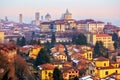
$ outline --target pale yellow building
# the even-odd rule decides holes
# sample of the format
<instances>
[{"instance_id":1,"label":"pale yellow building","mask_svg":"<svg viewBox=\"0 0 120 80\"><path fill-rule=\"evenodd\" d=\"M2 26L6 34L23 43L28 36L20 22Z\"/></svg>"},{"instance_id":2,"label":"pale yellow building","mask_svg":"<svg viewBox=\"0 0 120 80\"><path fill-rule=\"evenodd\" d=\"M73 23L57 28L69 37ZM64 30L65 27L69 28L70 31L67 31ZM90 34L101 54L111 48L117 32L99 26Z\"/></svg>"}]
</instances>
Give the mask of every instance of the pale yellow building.
<instances>
[{"instance_id":1,"label":"pale yellow building","mask_svg":"<svg viewBox=\"0 0 120 80\"><path fill-rule=\"evenodd\" d=\"M97 31L97 29L96 22L89 22L87 26L87 31L94 33L98 32Z\"/></svg>"},{"instance_id":2,"label":"pale yellow building","mask_svg":"<svg viewBox=\"0 0 120 80\"><path fill-rule=\"evenodd\" d=\"M79 30L86 30L87 24L87 22L83 20L79 21L76 22L77 28Z\"/></svg>"},{"instance_id":3,"label":"pale yellow building","mask_svg":"<svg viewBox=\"0 0 120 80\"><path fill-rule=\"evenodd\" d=\"M90 46L86 46L84 45L80 47L82 49L83 53L81 54L86 58L84 59L90 60L94 59L93 58L92 54L93 56L93 50Z\"/></svg>"},{"instance_id":4,"label":"pale yellow building","mask_svg":"<svg viewBox=\"0 0 120 80\"><path fill-rule=\"evenodd\" d=\"M99 41L103 42L104 47L108 48L109 49L113 47L114 41L112 41L112 36L111 36L107 34L94 34L93 33L91 42L94 46L98 40Z\"/></svg>"},{"instance_id":5,"label":"pale yellow building","mask_svg":"<svg viewBox=\"0 0 120 80\"><path fill-rule=\"evenodd\" d=\"M84 55L85 59L90 60L94 59L93 58L92 54L93 56L92 50L87 50L82 52L85 52L83 53L82 54L83 57Z\"/></svg>"},{"instance_id":6,"label":"pale yellow building","mask_svg":"<svg viewBox=\"0 0 120 80\"><path fill-rule=\"evenodd\" d=\"M49 63L45 63L47 64L40 65L38 66L40 70L40 74L41 78L40 80L53 80L53 71L55 67L53 67L55 66Z\"/></svg>"},{"instance_id":7,"label":"pale yellow building","mask_svg":"<svg viewBox=\"0 0 120 80\"><path fill-rule=\"evenodd\" d=\"M70 80L71 79L79 76L79 70L70 69L68 70L64 70L63 74L62 72L63 78L65 80Z\"/></svg>"},{"instance_id":8,"label":"pale yellow building","mask_svg":"<svg viewBox=\"0 0 120 80\"><path fill-rule=\"evenodd\" d=\"M102 33L104 28L104 22L96 21L92 21L94 22L88 22L87 25L88 23L87 27L87 31L94 33Z\"/></svg>"},{"instance_id":9,"label":"pale yellow building","mask_svg":"<svg viewBox=\"0 0 120 80\"><path fill-rule=\"evenodd\" d=\"M4 41L4 39L5 35L3 31L0 31L0 43L3 43Z\"/></svg>"},{"instance_id":10,"label":"pale yellow building","mask_svg":"<svg viewBox=\"0 0 120 80\"><path fill-rule=\"evenodd\" d=\"M97 29L97 33L102 33L104 28L104 24L105 26L104 22L99 21L97 22L96 23Z\"/></svg>"},{"instance_id":11,"label":"pale yellow building","mask_svg":"<svg viewBox=\"0 0 120 80\"><path fill-rule=\"evenodd\" d=\"M60 54L56 56L54 56L54 60L56 61L60 61L64 62L67 61L67 56L64 54Z\"/></svg>"},{"instance_id":12,"label":"pale yellow building","mask_svg":"<svg viewBox=\"0 0 120 80\"><path fill-rule=\"evenodd\" d=\"M40 25L40 31L43 32L50 32L51 31L50 26L51 23L49 22L42 22Z\"/></svg>"},{"instance_id":13,"label":"pale yellow building","mask_svg":"<svg viewBox=\"0 0 120 80\"><path fill-rule=\"evenodd\" d=\"M56 31L59 32L64 32L66 27L65 23L64 22L60 22L55 24L56 28Z\"/></svg>"},{"instance_id":14,"label":"pale yellow building","mask_svg":"<svg viewBox=\"0 0 120 80\"><path fill-rule=\"evenodd\" d=\"M96 58L92 61L95 63L95 69L96 67L95 71L95 75L101 79L104 79L112 75L117 74L115 75L120 74L120 68L118 63L117 62L113 62L112 60L112 63L109 59L102 57L98 57L100 58Z\"/></svg>"},{"instance_id":15,"label":"pale yellow building","mask_svg":"<svg viewBox=\"0 0 120 80\"><path fill-rule=\"evenodd\" d=\"M118 31L118 37L120 37L120 31Z\"/></svg>"}]
</instances>

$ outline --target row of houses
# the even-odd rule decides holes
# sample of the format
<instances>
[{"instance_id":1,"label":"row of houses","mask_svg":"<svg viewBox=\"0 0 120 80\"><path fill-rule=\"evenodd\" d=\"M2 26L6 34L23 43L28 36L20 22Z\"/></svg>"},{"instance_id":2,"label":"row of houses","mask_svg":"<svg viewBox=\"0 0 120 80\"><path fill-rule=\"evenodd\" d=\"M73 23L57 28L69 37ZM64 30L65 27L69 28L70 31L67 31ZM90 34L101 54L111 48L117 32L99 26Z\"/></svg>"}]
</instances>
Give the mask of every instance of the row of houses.
<instances>
[{"instance_id":1,"label":"row of houses","mask_svg":"<svg viewBox=\"0 0 120 80\"><path fill-rule=\"evenodd\" d=\"M96 32L102 33L104 28L105 23L100 21L95 21L91 19L89 19L77 21L73 19L69 19L65 20L67 19L63 19L61 20L56 20L48 22L41 22L40 26L41 32L48 32L52 30L50 29L55 29L56 32L65 32L65 31L77 29L78 30L83 30L94 33L98 33Z\"/></svg>"},{"instance_id":2,"label":"row of houses","mask_svg":"<svg viewBox=\"0 0 120 80\"><path fill-rule=\"evenodd\" d=\"M62 75L64 79L64 80L68 80L76 77L80 77L81 78L89 75L91 76L91 80L107 79L114 78L114 80L119 79L120 79L120 63L118 62L112 61L109 59L102 57L94 58L92 57L93 53L93 48L89 46L84 46L72 45L68 45L67 47L68 51L68 55L70 56L71 61L66 60L68 59L68 58L64 51L65 51L65 49L63 45L59 44L60 45L55 45L55 47L51 49L51 53L53 57L53 63L48 63L41 65L38 66L40 70L40 75L42 80L52 80L53 70L54 70L56 66L57 67L62 71ZM119 56L117 56L116 60L119 61ZM80 75L81 74L84 69L84 74ZM88 80L90 79L85 79Z\"/></svg>"}]
</instances>

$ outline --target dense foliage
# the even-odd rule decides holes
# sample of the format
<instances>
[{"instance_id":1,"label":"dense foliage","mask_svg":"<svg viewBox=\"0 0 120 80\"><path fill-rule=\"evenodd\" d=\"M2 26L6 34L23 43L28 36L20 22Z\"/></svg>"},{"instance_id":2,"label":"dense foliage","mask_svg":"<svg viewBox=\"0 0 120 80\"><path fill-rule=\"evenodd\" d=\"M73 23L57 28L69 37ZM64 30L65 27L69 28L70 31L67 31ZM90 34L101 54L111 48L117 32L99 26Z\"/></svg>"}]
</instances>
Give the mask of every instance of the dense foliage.
<instances>
[{"instance_id":1,"label":"dense foliage","mask_svg":"<svg viewBox=\"0 0 120 80\"><path fill-rule=\"evenodd\" d=\"M81 33L77 35L73 35L72 39L72 43L78 45L86 45L87 43L87 39L85 35Z\"/></svg>"},{"instance_id":2,"label":"dense foliage","mask_svg":"<svg viewBox=\"0 0 120 80\"><path fill-rule=\"evenodd\" d=\"M107 49L104 47L102 42L101 41L97 41L94 48L93 57L96 58L102 56L108 58L108 49Z\"/></svg>"},{"instance_id":3,"label":"dense foliage","mask_svg":"<svg viewBox=\"0 0 120 80\"><path fill-rule=\"evenodd\" d=\"M46 48L42 48L39 52L35 62L35 66L37 67L37 66L42 64L49 63L50 62L50 58L48 57L50 57L48 51L47 52Z\"/></svg>"},{"instance_id":4,"label":"dense foliage","mask_svg":"<svg viewBox=\"0 0 120 80\"><path fill-rule=\"evenodd\" d=\"M61 71L56 67L53 72L53 80L63 80L61 73Z\"/></svg>"}]
</instances>

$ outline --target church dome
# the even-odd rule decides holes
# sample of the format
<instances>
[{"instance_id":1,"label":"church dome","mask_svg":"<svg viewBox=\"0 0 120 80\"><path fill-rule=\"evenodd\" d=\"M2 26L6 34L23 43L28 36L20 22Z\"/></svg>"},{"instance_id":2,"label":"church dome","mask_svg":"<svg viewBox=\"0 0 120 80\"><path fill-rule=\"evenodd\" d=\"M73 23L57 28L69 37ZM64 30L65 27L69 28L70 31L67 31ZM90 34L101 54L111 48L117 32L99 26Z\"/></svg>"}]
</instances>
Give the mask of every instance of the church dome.
<instances>
[{"instance_id":1,"label":"church dome","mask_svg":"<svg viewBox=\"0 0 120 80\"><path fill-rule=\"evenodd\" d=\"M45 16L46 20L48 18L51 18L51 16L48 12Z\"/></svg>"}]
</instances>

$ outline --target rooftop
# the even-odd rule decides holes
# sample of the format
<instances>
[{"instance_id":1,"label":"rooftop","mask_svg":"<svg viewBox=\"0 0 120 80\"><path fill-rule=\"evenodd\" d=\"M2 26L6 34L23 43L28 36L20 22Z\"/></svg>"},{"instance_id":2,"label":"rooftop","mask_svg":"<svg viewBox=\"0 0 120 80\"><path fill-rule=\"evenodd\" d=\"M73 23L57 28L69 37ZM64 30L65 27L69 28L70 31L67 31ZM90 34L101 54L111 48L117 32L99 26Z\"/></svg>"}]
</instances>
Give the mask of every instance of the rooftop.
<instances>
[{"instance_id":1,"label":"rooftop","mask_svg":"<svg viewBox=\"0 0 120 80\"><path fill-rule=\"evenodd\" d=\"M96 34L96 37L109 37L111 35L105 34Z\"/></svg>"},{"instance_id":2,"label":"rooftop","mask_svg":"<svg viewBox=\"0 0 120 80\"><path fill-rule=\"evenodd\" d=\"M95 58L94 61L109 61L109 59L102 57L97 57L99 58Z\"/></svg>"},{"instance_id":3,"label":"rooftop","mask_svg":"<svg viewBox=\"0 0 120 80\"><path fill-rule=\"evenodd\" d=\"M39 69L40 68L44 70L53 70L55 68L54 65L50 64L51 63L47 63L45 64L39 65Z\"/></svg>"}]
</instances>

